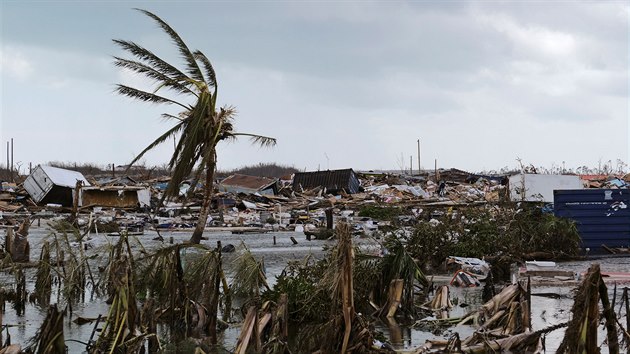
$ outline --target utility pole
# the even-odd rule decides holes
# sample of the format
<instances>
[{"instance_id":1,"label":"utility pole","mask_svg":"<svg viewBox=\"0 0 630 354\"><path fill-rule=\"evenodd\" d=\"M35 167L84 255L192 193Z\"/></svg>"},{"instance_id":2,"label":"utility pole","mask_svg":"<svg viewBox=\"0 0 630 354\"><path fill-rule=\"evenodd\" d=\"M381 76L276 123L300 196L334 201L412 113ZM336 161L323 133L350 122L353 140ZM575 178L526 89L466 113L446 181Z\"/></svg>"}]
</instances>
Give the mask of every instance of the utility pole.
<instances>
[{"instance_id":1,"label":"utility pole","mask_svg":"<svg viewBox=\"0 0 630 354\"><path fill-rule=\"evenodd\" d=\"M435 175L436 183L439 182L439 178L437 166L437 159L435 159Z\"/></svg>"},{"instance_id":2,"label":"utility pole","mask_svg":"<svg viewBox=\"0 0 630 354\"><path fill-rule=\"evenodd\" d=\"M412 163L413 165L412 155L410 155L410 175L413 175L413 167Z\"/></svg>"},{"instance_id":3,"label":"utility pole","mask_svg":"<svg viewBox=\"0 0 630 354\"><path fill-rule=\"evenodd\" d=\"M420 176L421 172L421 165L420 148L420 139L417 140L418 159L418 173Z\"/></svg>"},{"instance_id":4,"label":"utility pole","mask_svg":"<svg viewBox=\"0 0 630 354\"><path fill-rule=\"evenodd\" d=\"M15 182L14 175L14 151L13 138L11 138L11 149L10 170L10 174L11 182Z\"/></svg>"}]
</instances>

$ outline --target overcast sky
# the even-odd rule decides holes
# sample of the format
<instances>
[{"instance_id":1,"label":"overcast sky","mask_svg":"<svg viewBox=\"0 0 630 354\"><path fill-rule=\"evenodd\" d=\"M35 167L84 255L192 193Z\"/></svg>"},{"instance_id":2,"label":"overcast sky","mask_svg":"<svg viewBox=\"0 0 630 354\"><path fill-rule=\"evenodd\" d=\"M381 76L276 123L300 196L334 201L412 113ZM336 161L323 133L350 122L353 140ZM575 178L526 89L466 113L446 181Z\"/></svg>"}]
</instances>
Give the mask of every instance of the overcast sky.
<instances>
[{"instance_id":1,"label":"overcast sky","mask_svg":"<svg viewBox=\"0 0 630 354\"><path fill-rule=\"evenodd\" d=\"M276 162L310 170L319 168L392 169L417 164L417 138L421 141L421 167L452 167L475 171L517 166L516 157L538 166L597 166L599 161L629 160L629 29L630 7L628 1L573 2L569 1L368 1L226 1L222 2L202 1L0 1L2 32L0 150L3 164L6 158L6 140L14 139L14 160L24 165L60 161L125 164L172 124L159 119L160 112L177 113L176 107L150 105L117 95L112 91L118 82L149 88L144 81L113 66L112 55L124 55L111 39L133 40L175 64L181 65L168 38L149 18L131 8L138 7L154 12L176 29L192 49L200 49L212 60L220 86L218 103L237 107L236 130L277 137L277 147L264 149L250 145L248 139L219 146L219 169L229 169L261 162ZM167 163L173 148L172 142L145 156L148 165Z\"/></svg>"}]
</instances>

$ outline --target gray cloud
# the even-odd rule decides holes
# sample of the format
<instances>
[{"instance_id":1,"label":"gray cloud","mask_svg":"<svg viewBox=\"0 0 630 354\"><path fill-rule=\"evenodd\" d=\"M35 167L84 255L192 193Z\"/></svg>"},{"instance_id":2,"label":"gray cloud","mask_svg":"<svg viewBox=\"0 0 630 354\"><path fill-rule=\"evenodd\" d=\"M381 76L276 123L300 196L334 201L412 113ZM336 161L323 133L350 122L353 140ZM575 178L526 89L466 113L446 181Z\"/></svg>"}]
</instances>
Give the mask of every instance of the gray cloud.
<instances>
[{"instance_id":1,"label":"gray cloud","mask_svg":"<svg viewBox=\"0 0 630 354\"><path fill-rule=\"evenodd\" d=\"M220 167L229 168L262 161L276 161L308 168L324 167L395 168L402 152L406 163L420 137L427 168L436 157L441 166L455 166L475 170L513 165L517 156L538 165L564 161L579 165L596 163L599 158L628 160L628 4L619 2L325 2L192 2L92 2L84 4L61 2L11 2L3 5L2 72L2 139L13 137L26 142L34 137L49 143L74 136L67 132L83 124L89 128L75 142L94 146L80 152L71 144L58 144L44 152L36 147L20 150L25 160L93 160L124 163L167 127L157 116L170 108L145 105L112 95L113 84L123 80L144 84L112 67L110 55L119 53L111 38L134 39L169 60L177 61L177 55L166 38L149 19L129 9L136 6L152 10L169 22L193 48L202 49L214 63L221 85L219 101L238 107L237 129L278 137L280 145L270 150L252 149L247 141L221 146ZM150 164L167 161L168 145L146 158ZM589 144L583 143L584 131L589 133Z\"/></svg>"}]
</instances>

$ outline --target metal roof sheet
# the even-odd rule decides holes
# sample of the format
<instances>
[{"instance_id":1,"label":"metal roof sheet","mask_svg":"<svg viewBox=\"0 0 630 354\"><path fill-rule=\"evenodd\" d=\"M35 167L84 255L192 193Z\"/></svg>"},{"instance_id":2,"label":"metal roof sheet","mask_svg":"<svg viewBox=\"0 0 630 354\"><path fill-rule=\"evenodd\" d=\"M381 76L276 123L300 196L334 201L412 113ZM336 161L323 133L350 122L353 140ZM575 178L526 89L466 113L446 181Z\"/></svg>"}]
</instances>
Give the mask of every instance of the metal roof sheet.
<instances>
[{"instance_id":1,"label":"metal roof sheet","mask_svg":"<svg viewBox=\"0 0 630 354\"><path fill-rule=\"evenodd\" d=\"M75 188L76 184L78 180L82 181L84 186L90 186L90 184L80 172L58 168L50 166L40 165L40 167L55 185L64 187Z\"/></svg>"},{"instance_id":2,"label":"metal roof sheet","mask_svg":"<svg viewBox=\"0 0 630 354\"><path fill-rule=\"evenodd\" d=\"M259 190L269 186L276 182L274 180L269 178L263 177L251 176L238 174L234 174L224 179L220 182L221 185L230 186L237 186L255 190Z\"/></svg>"}]
</instances>

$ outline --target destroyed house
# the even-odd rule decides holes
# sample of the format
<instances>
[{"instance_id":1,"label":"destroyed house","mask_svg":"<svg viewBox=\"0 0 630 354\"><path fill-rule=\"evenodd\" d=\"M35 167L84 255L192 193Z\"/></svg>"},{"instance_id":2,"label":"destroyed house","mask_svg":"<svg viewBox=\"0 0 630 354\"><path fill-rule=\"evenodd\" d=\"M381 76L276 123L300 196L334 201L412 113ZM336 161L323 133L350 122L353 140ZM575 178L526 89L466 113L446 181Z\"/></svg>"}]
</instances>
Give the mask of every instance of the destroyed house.
<instances>
[{"instance_id":1,"label":"destroyed house","mask_svg":"<svg viewBox=\"0 0 630 354\"><path fill-rule=\"evenodd\" d=\"M321 187L325 189L327 193L337 194L343 192L351 194L359 192L360 182L355 172L351 169L344 169L342 170L333 170L310 172L296 172L293 181L293 190L300 191Z\"/></svg>"},{"instance_id":2,"label":"destroyed house","mask_svg":"<svg viewBox=\"0 0 630 354\"><path fill-rule=\"evenodd\" d=\"M151 196L148 188L137 186L91 186L91 187L82 187L79 202L80 206L84 207L89 206L113 207L120 208L129 208L146 207L150 206L150 200Z\"/></svg>"},{"instance_id":3,"label":"destroyed house","mask_svg":"<svg viewBox=\"0 0 630 354\"><path fill-rule=\"evenodd\" d=\"M220 192L241 193L251 194L258 193L262 195L275 195L278 191L277 180L264 177L251 176L238 174L234 174L222 180L218 185L218 189Z\"/></svg>"},{"instance_id":4,"label":"destroyed house","mask_svg":"<svg viewBox=\"0 0 630 354\"><path fill-rule=\"evenodd\" d=\"M90 184L81 173L74 171L48 166L40 166L33 169L32 173L27 177L24 183L24 188L29 194L35 203L40 204L58 204L67 207L73 206L73 196L77 181L81 181L83 186L90 186Z\"/></svg>"}]
</instances>

